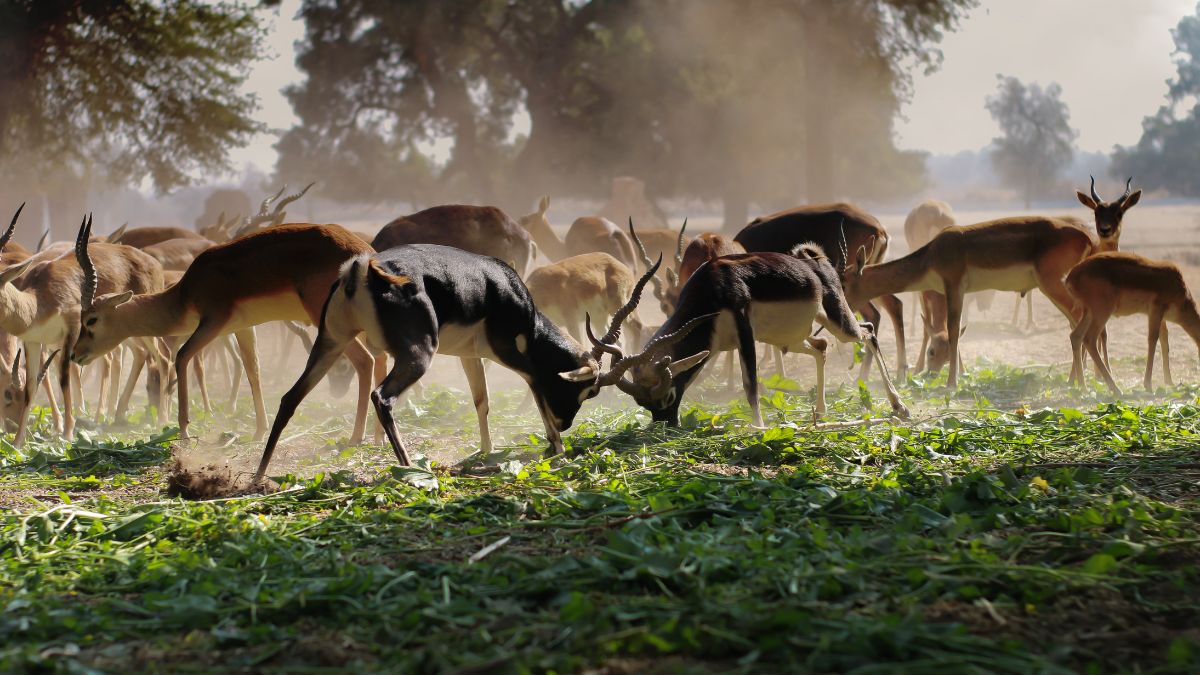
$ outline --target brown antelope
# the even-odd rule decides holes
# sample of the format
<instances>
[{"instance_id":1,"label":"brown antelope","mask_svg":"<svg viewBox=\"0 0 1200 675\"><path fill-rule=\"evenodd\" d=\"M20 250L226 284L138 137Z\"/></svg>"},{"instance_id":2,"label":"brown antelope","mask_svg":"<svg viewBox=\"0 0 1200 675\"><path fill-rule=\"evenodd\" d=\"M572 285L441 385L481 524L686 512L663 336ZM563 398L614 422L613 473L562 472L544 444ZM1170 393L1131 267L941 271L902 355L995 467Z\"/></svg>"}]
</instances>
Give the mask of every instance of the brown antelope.
<instances>
[{"instance_id":1,"label":"brown antelope","mask_svg":"<svg viewBox=\"0 0 1200 675\"><path fill-rule=\"evenodd\" d=\"M185 228L168 226L149 226L129 229L108 236L108 243L118 243L141 249L170 240L181 239L191 239L204 240L203 236L194 231Z\"/></svg>"},{"instance_id":2,"label":"brown antelope","mask_svg":"<svg viewBox=\"0 0 1200 675\"><path fill-rule=\"evenodd\" d=\"M876 341L870 323L859 323L844 297L836 270L817 246L801 244L795 254L764 252L728 255L710 261L695 272L680 293L678 307L647 344L647 354L656 341L710 316L716 319L675 343L674 347L657 360L644 356L618 386L651 412L652 419L678 426L680 401L708 354L735 349L740 353L744 386L755 426L763 426L757 392L756 341L812 355L817 364L816 415L825 412L824 384L825 340L811 337L814 321L842 341ZM890 380L877 347L872 351L894 412L905 418L908 413Z\"/></svg>"},{"instance_id":3,"label":"brown antelope","mask_svg":"<svg viewBox=\"0 0 1200 675\"><path fill-rule=\"evenodd\" d=\"M159 261L165 270L178 271L185 271L200 253L216 244L212 241L199 237L192 238L173 238L140 248L149 255Z\"/></svg>"},{"instance_id":4,"label":"brown antelope","mask_svg":"<svg viewBox=\"0 0 1200 675\"><path fill-rule=\"evenodd\" d=\"M71 358L84 365L132 336L189 336L175 356L180 436L187 436L189 423L187 371L192 359L207 345L225 333L234 333L254 399L256 414L256 439L266 432L266 414L261 392L254 326L271 321L319 322L322 304L343 262L357 255L370 252L370 247L338 225L286 224L257 231L201 252L176 284L160 292L136 295L129 292L96 296L83 295L83 327ZM358 342L349 343L346 352L359 374L359 399L351 443L362 441L372 372L372 358ZM86 261L91 247L83 247L82 256Z\"/></svg>"},{"instance_id":5,"label":"brown antelope","mask_svg":"<svg viewBox=\"0 0 1200 675\"><path fill-rule=\"evenodd\" d=\"M1170 262L1151 260L1135 254L1122 252L1104 252L1095 255L1076 265L1066 277L1066 287L1072 298L1082 306L1082 317L1070 334L1073 359L1069 383L1083 385L1083 351L1085 347L1100 374L1112 391L1120 396L1121 390L1113 378L1106 359L1101 359L1098 340L1110 316L1148 315L1147 353L1143 387L1151 390L1155 347L1161 341L1164 378L1169 386L1173 384L1169 365L1169 348L1165 322L1170 321L1181 326L1200 348L1200 314L1178 267Z\"/></svg>"},{"instance_id":6,"label":"brown antelope","mask_svg":"<svg viewBox=\"0 0 1200 675\"><path fill-rule=\"evenodd\" d=\"M33 392L41 386L49 397L53 401L52 389L45 377L49 371L50 364L59 351L55 349L44 361L40 369L40 379L36 386L27 386L26 372L22 365L23 350L18 339L5 333L0 341L0 388L3 392L3 398L0 402L0 413L7 431L17 433L22 417L31 407Z\"/></svg>"},{"instance_id":7,"label":"brown antelope","mask_svg":"<svg viewBox=\"0 0 1200 675\"><path fill-rule=\"evenodd\" d=\"M788 254L799 244L811 242L821 248L838 270L850 264L849 253L862 251L865 255L864 264L876 264L883 261L888 250L889 236L878 220L855 206L843 203L803 206L757 218L739 232L733 239L749 252L775 252ZM902 302L889 292L878 298L894 324L896 342L898 375L902 378L907 371ZM868 298L850 298L851 306L876 328L873 334L878 334L880 314ZM871 359L865 359L859 379L867 379Z\"/></svg>"},{"instance_id":8,"label":"brown antelope","mask_svg":"<svg viewBox=\"0 0 1200 675\"><path fill-rule=\"evenodd\" d=\"M117 244L94 243L97 252L95 267L86 273L72 257L60 257L45 261L36 256L0 272L0 328L24 341L26 354L40 354L42 345L61 344L64 354L69 354L80 333L80 294L90 288L101 288L108 292L151 292L163 289L162 267L153 258L134 248ZM61 363L60 380L64 411L63 432L70 439L74 429L74 407L70 359L64 358ZM37 359L27 359L27 383L37 383L41 378ZM90 216L81 225L77 246L84 246L91 232ZM22 414L16 442L23 442L28 414Z\"/></svg>"},{"instance_id":9,"label":"brown antelope","mask_svg":"<svg viewBox=\"0 0 1200 675\"><path fill-rule=\"evenodd\" d=\"M630 297L637 280L629 267L606 252L596 252L572 256L531 271L525 282L535 305L550 320L567 331L577 341L582 341L585 317L589 315L599 318L613 316ZM644 329L635 312L626 319L626 325L632 329L627 336L627 345L640 345Z\"/></svg>"},{"instance_id":10,"label":"brown antelope","mask_svg":"<svg viewBox=\"0 0 1200 675\"><path fill-rule=\"evenodd\" d=\"M553 452L562 452L561 432L570 427L583 402L599 393L601 387L616 384L625 370L684 339L694 323L662 337L637 356L616 359L605 372L600 365L603 354L622 354L616 345L622 321L634 310L651 270L636 284L628 302L615 313L608 331L589 352L539 312L517 272L496 259L445 246L421 244L397 247L374 255L359 255L343 266L340 277L328 295L314 346L301 377L283 397L256 475L256 483L264 475L281 434L300 403L333 364L345 346L362 333L374 350L386 350L394 359L394 367L371 395L376 411L400 464L411 463L391 413L393 402L425 373L435 352L461 358L478 415L482 450L490 451L487 388L482 358L490 359L514 371L529 383Z\"/></svg>"},{"instance_id":11,"label":"brown antelope","mask_svg":"<svg viewBox=\"0 0 1200 675\"><path fill-rule=\"evenodd\" d=\"M636 269L636 260L631 239L614 223L602 217L588 216L576 218L568 230L564 239L560 239L553 230L546 216L550 205L550 197L541 198L537 212L519 218L520 225L527 230L542 252L552 261L559 261L573 256L595 252L607 253L631 269Z\"/></svg>"},{"instance_id":12,"label":"brown antelope","mask_svg":"<svg viewBox=\"0 0 1200 675\"><path fill-rule=\"evenodd\" d=\"M1074 326L1080 313L1063 284L1067 271L1094 252L1097 245L1093 237L1073 219L1031 216L995 220L972 225L948 227L922 247L904 257L884 263L865 265L866 256L860 253L853 267L847 267L843 273L843 285L850 303L861 303L880 295L911 291L940 290L947 299L947 329L950 348L948 386L956 387L959 358L958 350L964 293L988 289L1023 292L1038 288L1056 305Z\"/></svg>"},{"instance_id":13,"label":"brown antelope","mask_svg":"<svg viewBox=\"0 0 1200 675\"><path fill-rule=\"evenodd\" d=\"M399 217L383 227L370 244L374 249L381 252L405 244L436 244L450 246L481 255L495 257L512 265L519 275L524 277L529 265L536 255L536 248L528 233L514 220L498 208L489 206L445 205L430 208L408 216Z\"/></svg>"}]
</instances>

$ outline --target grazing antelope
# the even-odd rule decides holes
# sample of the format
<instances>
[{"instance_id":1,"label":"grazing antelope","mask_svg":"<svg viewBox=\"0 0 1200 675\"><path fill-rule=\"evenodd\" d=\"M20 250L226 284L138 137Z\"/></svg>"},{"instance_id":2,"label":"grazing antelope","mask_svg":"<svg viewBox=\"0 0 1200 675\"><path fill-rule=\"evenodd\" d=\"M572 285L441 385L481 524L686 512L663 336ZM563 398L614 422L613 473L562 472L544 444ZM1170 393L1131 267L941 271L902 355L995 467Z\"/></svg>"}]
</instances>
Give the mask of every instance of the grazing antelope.
<instances>
[{"instance_id":1,"label":"grazing antelope","mask_svg":"<svg viewBox=\"0 0 1200 675\"><path fill-rule=\"evenodd\" d=\"M189 336L175 355L180 435L187 436L189 423L188 366L203 348L225 333L234 333L254 400L256 415L256 439L266 432L266 413L262 397L254 326L271 321L319 322L322 304L344 260L370 252L370 247L338 225L287 224L256 231L201 252L176 284L159 292L139 294L128 292L95 296L83 293L83 328L71 356L76 363L86 364L133 336ZM349 342L346 351L359 376L359 399L351 442L360 443L364 431L373 359L357 341ZM82 247L81 260L88 259L91 246Z\"/></svg>"},{"instance_id":2,"label":"grazing antelope","mask_svg":"<svg viewBox=\"0 0 1200 675\"><path fill-rule=\"evenodd\" d=\"M597 252L573 256L535 269L528 276L525 282L535 305L550 320L567 331L577 341L583 340L583 328L586 316L607 317L616 313L628 301L636 282L634 274L628 266L607 253ZM628 317L625 324L631 328L625 344L633 346L640 345L644 329L635 312Z\"/></svg>"},{"instance_id":3,"label":"grazing antelope","mask_svg":"<svg viewBox=\"0 0 1200 675\"><path fill-rule=\"evenodd\" d=\"M382 228L371 243L374 250L381 252L405 244L435 244L455 247L475 254L494 257L508 263L523 277L536 254L536 248L528 233L514 220L498 208L489 206L444 205L430 208L408 216L402 216L390 222Z\"/></svg>"},{"instance_id":4,"label":"grazing antelope","mask_svg":"<svg viewBox=\"0 0 1200 675\"><path fill-rule=\"evenodd\" d=\"M1062 282L1068 271L1095 251L1097 242L1075 219L1032 216L999 219L966 226L953 226L945 229L924 246L902 258L869 266L863 261L869 258L860 252L854 266L843 269L843 284L847 298L853 305L884 294L929 290L941 291L947 301L947 323L950 367L947 385L954 388L957 382L962 308L965 293L988 289L1023 292L1038 288L1052 301L1074 326L1080 313Z\"/></svg>"},{"instance_id":5,"label":"grazing antelope","mask_svg":"<svg viewBox=\"0 0 1200 675\"><path fill-rule=\"evenodd\" d=\"M89 289L101 288L106 292L151 292L163 289L162 267L153 258L134 248L117 244L98 243L93 245L96 249L95 266L85 272L74 258L67 256L41 261L37 255L0 273L0 328L22 339L26 355L41 354L42 345L61 344L64 355L69 354L80 333L80 294ZM71 361L64 356L61 362L60 381L64 409L63 434L70 439L74 429L74 414ZM37 383L41 378L37 359L27 359L27 383ZM91 217L82 223L76 245L85 246L91 233ZM28 417L27 410L21 416L16 443L23 442Z\"/></svg>"},{"instance_id":6,"label":"grazing antelope","mask_svg":"<svg viewBox=\"0 0 1200 675\"><path fill-rule=\"evenodd\" d=\"M855 206L842 203L803 206L757 218L740 231L733 239L749 252L775 252L789 254L799 244L811 242L822 249L838 270L850 264L850 252L862 252L866 256L864 264L876 264L883 261L888 251L889 236L878 220ZM896 343L898 376L903 377L907 370L902 302L889 292L878 298L894 324ZM875 327L873 334L877 335L880 322L880 313L868 298L850 298L852 308ZM869 372L871 358L863 362L860 378L865 380Z\"/></svg>"},{"instance_id":7,"label":"grazing antelope","mask_svg":"<svg viewBox=\"0 0 1200 675\"><path fill-rule=\"evenodd\" d=\"M32 402L32 394L39 386L44 388L48 398L53 399L52 389L45 377L49 371L50 364L59 351L55 349L46 359L39 370L40 374L38 383L34 386L27 386L25 371L22 366L23 349L20 345L20 341L13 336L5 334L0 341L0 379L0 388L3 392L3 398L0 402L0 413L7 431L15 433L19 428L19 423L26 411L30 409Z\"/></svg>"},{"instance_id":8,"label":"grazing antelope","mask_svg":"<svg viewBox=\"0 0 1200 675\"><path fill-rule=\"evenodd\" d=\"M581 254L597 252L607 253L631 269L636 268L636 260L631 239L614 223L602 217L588 216L576 218L568 230L564 239L560 239L553 230L546 216L551 199L547 196L540 199L537 212L521 217L518 221L523 228L527 230L542 252L552 261L558 261Z\"/></svg>"},{"instance_id":9,"label":"grazing antelope","mask_svg":"<svg viewBox=\"0 0 1200 675\"><path fill-rule=\"evenodd\" d=\"M1135 254L1122 252L1103 252L1086 259L1071 270L1066 279L1066 288L1083 309L1082 317L1070 334L1073 359L1069 383L1083 384L1083 349L1087 349L1100 374L1112 391L1118 395L1122 393L1112 376L1106 359L1102 359L1099 349L1099 339L1110 317L1145 313L1148 317L1147 353L1143 387L1151 390L1155 345L1161 341L1164 376L1168 385L1173 384L1170 371L1168 339L1165 322L1170 321L1181 326L1200 348L1200 314L1178 267L1170 262L1151 260Z\"/></svg>"},{"instance_id":10,"label":"grazing antelope","mask_svg":"<svg viewBox=\"0 0 1200 675\"><path fill-rule=\"evenodd\" d=\"M395 359L393 368L371 395L377 414L400 464L411 463L391 413L393 402L425 373L435 352L461 358L477 411L483 453L492 449L487 420L489 406L482 358L491 359L518 373L528 383L543 420L548 439L555 453L562 450L561 432L570 427L583 402L597 394L603 386L617 384L625 370L684 339L695 324L684 325L650 345L644 353L626 358L616 345L622 322L635 308L652 269L635 286L627 303L614 314L608 331L589 352L549 320L536 308L524 283L512 268L498 260L446 246L421 244L397 247L374 255L359 255L346 264L326 300L315 344L301 377L282 398L255 480L263 477L281 434L300 403L334 363L344 347L362 332L373 349L385 350ZM605 352L615 356L609 370L603 371L600 361Z\"/></svg>"},{"instance_id":11,"label":"grazing antelope","mask_svg":"<svg viewBox=\"0 0 1200 675\"><path fill-rule=\"evenodd\" d=\"M863 341L877 342L870 324L858 322L846 301L835 268L818 248L808 244L798 246L796 254L761 252L729 255L712 260L698 269L681 290L677 309L647 344L647 354L658 339L712 316L716 319L677 342L660 358L643 357L618 386L651 412L652 419L678 426L681 398L710 353L737 349L741 359L744 385L755 426L763 426L757 392L756 341L812 355L817 364L816 414L825 412L824 375L826 341L811 336L813 324L817 322L842 342ZM906 417L908 413L895 389L876 348L873 353L895 414Z\"/></svg>"}]
</instances>

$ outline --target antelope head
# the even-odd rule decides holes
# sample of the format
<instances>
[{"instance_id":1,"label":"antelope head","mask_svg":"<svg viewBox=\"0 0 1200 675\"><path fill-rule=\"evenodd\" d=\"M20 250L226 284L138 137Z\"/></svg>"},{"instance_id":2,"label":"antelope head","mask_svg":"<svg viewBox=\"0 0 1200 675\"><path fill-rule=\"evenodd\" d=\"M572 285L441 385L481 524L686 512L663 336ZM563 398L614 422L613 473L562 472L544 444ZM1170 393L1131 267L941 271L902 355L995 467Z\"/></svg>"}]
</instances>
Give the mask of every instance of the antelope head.
<instances>
[{"instance_id":1,"label":"antelope head","mask_svg":"<svg viewBox=\"0 0 1200 675\"><path fill-rule=\"evenodd\" d=\"M626 356L618 346L622 322L635 310L645 286L654 276L662 262L661 257L645 272L636 285L628 302L615 313L604 336L597 339L592 329L590 315L585 315L585 330L593 349L584 355L586 364L574 370L559 373L560 377L569 382L587 385L579 395L579 402L596 395L602 387L614 385L636 398L643 392L643 387L624 375L629 371L647 367L657 368L661 364L671 364L671 357L664 355L685 338L702 322L712 317L705 316L689 322L673 332L657 336L648 342L640 353ZM705 351L680 362L698 363L707 356L709 352ZM604 354L611 356L608 370L603 370L601 363ZM685 369L676 365L680 372Z\"/></svg>"},{"instance_id":2,"label":"antelope head","mask_svg":"<svg viewBox=\"0 0 1200 675\"><path fill-rule=\"evenodd\" d=\"M90 215L82 223L75 245L75 255L84 275L80 288L81 319L79 336L70 355L71 360L85 366L96 358L116 348L124 338L119 331L111 330L115 326L119 326L121 322L111 316L113 311L132 297L132 290L104 295L97 298L98 274L89 254L88 249L92 226L92 219Z\"/></svg>"},{"instance_id":3,"label":"antelope head","mask_svg":"<svg viewBox=\"0 0 1200 675\"><path fill-rule=\"evenodd\" d=\"M550 206L550 196L544 196L540 199L537 209L532 213L517 218L517 223L533 237L535 241L543 241L558 240L553 231L547 217L547 213ZM550 251L544 251L550 255L554 255Z\"/></svg>"},{"instance_id":4,"label":"antelope head","mask_svg":"<svg viewBox=\"0 0 1200 675\"><path fill-rule=\"evenodd\" d=\"M1104 201L1098 194L1095 187L1095 178L1091 177L1090 197L1077 190L1077 197L1082 204L1094 212L1096 229L1101 240L1102 250L1116 250L1121 230L1122 219L1126 211L1138 203L1142 193L1141 189L1131 192L1132 177L1128 177L1124 194L1110 202Z\"/></svg>"},{"instance_id":5,"label":"antelope head","mask_svg":"<svg viewBox=\"0 0 1200 675\"><path fill-rule=\"evenodd\" d=\"M34 392L47 375L49 367L59 350L54 350L48 357L39 371L38 379L33 387L26 387L24 372L22 365L23 349L17 350L10 368L0 368L0 377L7 381L0 382L0 386L3 390L3 399L0 403L0 414L3 418L5 428L11 432L16 432L21 419L28 409Z\"/></svg>"}]
</instances>

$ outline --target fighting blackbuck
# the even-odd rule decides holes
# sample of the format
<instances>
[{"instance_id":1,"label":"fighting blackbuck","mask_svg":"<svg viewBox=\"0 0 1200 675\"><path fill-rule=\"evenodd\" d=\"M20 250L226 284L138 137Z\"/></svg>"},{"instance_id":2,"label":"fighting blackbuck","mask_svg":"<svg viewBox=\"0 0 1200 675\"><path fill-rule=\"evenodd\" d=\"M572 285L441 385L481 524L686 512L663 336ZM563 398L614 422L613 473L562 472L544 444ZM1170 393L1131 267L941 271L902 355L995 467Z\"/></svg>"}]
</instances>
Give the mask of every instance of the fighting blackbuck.
<instances>
[{"instance_id":1,"label":"fighting blackbuck","mask_svg":"<svg viewBox=\"0 0 1200 675\"><path fill-rule=\"evenodd\" d=\"M745 389L755 426L763 426L758 397L755 343L759 342L812 355L816 362L817 383L815 413L825 414L824 377L826 341L812 336L813 323L821 325L841 342L875 342L873 354L895 415L906 417L908 413L887 374L870 323L859 323L844 297L836 269L817 246L800 244L794 253L756 252L715 258L699 268L681 290L677 308L647 344L647 350L664 336L676 334L681 328L712 317L658 358L637 365L617 385L651 413L652 419L678 426L680 401L708 354L737 349L740 355Z\"/></svg>"},{"instance_id":2,"label":"fighting blackbuck","mask_svg":"<svg viewBox=\"0 0 1200 675\"><path fill-rule=\"evenodd\" d=\"M441 205L394 219L381 229L371 243L374 250L381 252L405 244L434 244L455 247L475 254L494 257L510 264L520 276L524 277L538 250L526 230L499 208L488 206L456 205Z\"/></svg>"},{"instance_id":3,"label":"fighting blackbuck","mask_svg":"<svg viewBox=\"0 0 1200 675\"><path fill-rule=\"evenodd\" d=\"M1101 358L1099 346L1100 337L1110 317L1146 314L1148 319L1147 353L1143 384L1146 389L1151 389L1155 346L1161 342L1164 377L1167 384L1172 385L1166 320L1180 325L1200 348L1200 314L1178 267L1170 262L1153 260L1127 252L1104 252L1095 255L1076 265L1066 277L1066 287L1071 296L1082 308L1082 317L1070 334L1073 360L1069 383L1083 384L1083 352L1085 348L1093 360L1099 373L1114 393L1121 395L1121 390L1114 380L1106 359Z\"/></svg>"},{"instance_id":4,"label":"fighting blackbuck","mask_svg":"<svg viewBox=\"0 0 1200 675\"><path fill-rule=\"evenodd\" d=\"M603 386L616 384L626 370L683 340L696 324L686 325L650 344L643 353L626 357L617 345L622 322L635 308L651 270L635 286L627 303L614 314L607 333L589 351L550 321L536 308L524 283L512 268L496 259L445 246L420 244L397 247L374 255L358 255L346 264L325 302L317 337L304 371L293 387L283 396L255 480L263 478L281 434L300 403L334 363L344 347L362 333L372 348L389 352L395 365L370 396L398 462L405 466L411 463L390 411L395 400L425 373L435 352L460 357L478 414L482 452L490 451L487 388L482 360L488 358L516 372L529 384L553 451L562 451L561 432L570 427L583 402L597 394ZM602 369L601 358L606 352L615 356L608 370Z\"/></svg>"},{"instance_id":5,"label":"fighting blackbuck","mask_svg":"<svg viewBox=\"0 0 1200 675\"><path fill-rule=\"evenodd\" d=\"M544 255L552 261L559 261L577 255L596 252L607 253L633 270L637 267L632 241L616 224L602 217L586 216L576 218L568 229L564 238L560 239L549 223L547 213L550 206L550 199L547 195L540 200L537 211L522 217L518 221L534 240Z\"/></svg>"},{"instance_id":6,"label":"fighting blackbuck","mask_svg":"<svg viewBox=\"0 0 1200 675\"><path fill-rule=\"evenodd\" d=\"M61 362L60 381L64 414L62 431L69 439L74 429L74 404L71 363L67 357L80 333L80 295L87 288L100 288L107 292L150 292L163 289L162 269L157 261L137 249L117 244L97 243L95 267L86 274L75 258L64 256L42 261L37 255L0 272L0 328L24 341L24 353L28 355L26 383L36 384L41 378L39 359L43 345L60 345L64 356ZM83 220L76 242L77 247L85 245L91 234L91 216ZM26 431L28 409L22 413L15 443L22 443ZM6 236L10 236L15 220ZM102 377L101 389L106 385Z\"/></svg>"},{"instance_id":7,"label":"fighting blackbuck","mask_svg":"<svg viewBox=\"0 0 1200 675\"><path fill-rule=\"evenodd\" d=\"M608 253L596 252L573 256L538 268L529 273L525 281L534 303L545 316L568 332L577 341L583 341L585 317L589 315L599 319L613 316L630 298L637 280L631 268ZM626 332L626 345L632 349L642 343L644 328L635 311L624 322L631 329Z\"/></svg>"},{"instance_id":8,"label":"fighting blackbuck","mask_svg":"<svg viewBox=\"0 0 1200 675\"><path fill-rule=\"evenodd\" d=\"M222 335L233 332L254 399L257 439L265 433L267 419L262 397L254 326L271 321L298 321L315 324L320 320L321 308L342 263L355 256L372 252L369 246L338 225L284 224L253 232L203 251L175 284L157 293L83 294L83 326L71 358L84 365L133 336L189 336L175 356L180 436L187 436L189 424L187 367L203 348ZM360 442L363 436L374 360L357 340L346 343L346 353L359 376L359 397L351 443ZM92 246L83 248L82 260L88 259Z\"/></svg>"},{"instance_id":9,"label":"fighting blackbuck","mask_svg":"<svg viewBox=\"0 0 1200 675\"><path fill-rule=\"evenodd\" d=\"M843 269L843 285L850 303L861 303L880 295L929 290L942 292L947 302L947 326L949 346L949 366L948 387L956 386L959 367L959 342L964 293L990 289L1005 291L1026 292L1038 287L1075 326L1080 311L1062 283L1070 269L1095 251L1098 242L1075 219L1034 216L1022 216L989 221L972 225L947 227L924 246L901 258L880 264L868 265L863 262L869 257L860 254L854 264Z\"/></svg>"},{"instance_id":10,"label":"fighting blackbuck","mask_svg":"<svg viewBox=\"0 0 1200 675\"><path fill-rule=\"evenodd\" d=\"M820 247L838 270L851 263L849 256L857 251L865 254L864 264L877 264L885 259L889 244L889 235L876 218L851 204L835 203L803 206L754 219L733 238L749 252L774 252L788 254L801 244L812 243ZM902 377L907 371L902 304L892 293L877 296L893 323L896 341L898 375ZM869 298L850 298L851 307L875 327L873 334L877 335L881 316ZM871 358L863 362L860 379L867 379Z\"/></svg>"}]
</instances>

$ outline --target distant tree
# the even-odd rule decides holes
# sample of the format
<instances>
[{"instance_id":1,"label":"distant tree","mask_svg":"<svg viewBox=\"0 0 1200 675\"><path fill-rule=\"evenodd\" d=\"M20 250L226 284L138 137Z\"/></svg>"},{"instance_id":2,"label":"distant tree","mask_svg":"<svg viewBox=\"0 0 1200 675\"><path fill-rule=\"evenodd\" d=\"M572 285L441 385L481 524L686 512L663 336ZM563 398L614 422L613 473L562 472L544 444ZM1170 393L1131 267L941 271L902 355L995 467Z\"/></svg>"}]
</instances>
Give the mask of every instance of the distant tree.
<instances>
[{"instance_id":1,"label":"distant tree","mask_svg":"<svg viewBox=\"0 0 1200 675\"><path fill-rule=\"evenodd\" d=\"M1112 157L1112 175L1120 177L1134 175L1145 187L1166 189L1177 195L1200 196L1200 102L1188 107L1184 106L1200 97L1200 5L1196 15L1185 16L1172 31L1175 47L1177 76L1168 82L1167 102L1154 114L1143 119L1143 133L1137 144L1131 147L1115 146Z\"/></svg>"},{"instance_id":2,"label":"distant tree","mask_svg":"<svg viewBox=\"0 0 1200 675\"><path fill-rule=\"evenodd\" d=\"M84 192L79 183L88 178L115 184L136 184L148 179L160 192L185 184L198 173L226 168L229 148L242 145L264 127L251 118L257 106L255 96L239 92L251 62L260 56L261 30L253 9L242 3L189 0L117 0L109 2L82 2L78 0L0 0L0 190L23 200L47 191L47 185L60 184L68 191Z\"/></svg>"},{"instance_id":3,"label":"distant tree","mask_svg":"<svg viewBox=\"0 0 1200 675\"><path fill-rule=\"evenodd\" d=\"M894 195L919 189L924 174L920 156L895 149L891 124L908 91L910 65L935 68L941 55L932 47L976 0L875 0L755 2L671 0L489 0L381 2L370 0L304 0L300 11L308 30L297 62L308 78L286 92L301 122L280 141L279 173L284 180L320 169L328 196L343 199L404 198L416 188L426 198L473 199L528 206L532 196L549 193L599 197L607 194L612 176L631 175L645 179L650 194L723 199L729 224L744 225L748 203ZM440 138L452 144L446 167L432 167L419 149ZM528 136L515 137L512 123L521 112L531 121Z\"/></svg>"},{"instance_id":4,"label":"distant tree","mask_svg":"<svg viewBox=\"0 0 1200 675\"><path fill-rule=\"evenodd\" d=\"M1043 196L1055 188L1062 171L1071 163L1074 153L1073 144L1078 132L1070 127L1068 107L1061 99L1062 88L1054 82L1044 89L1036 84L1026 85L1015 78L998 75L998 92L986 100L986 107L1000 127L1003 135L993 139L991 160L997 173L1006 185L1018 190L1023 196L1025 207L1029 208L1033 198Z\"/></svg>"}]
</instances>

